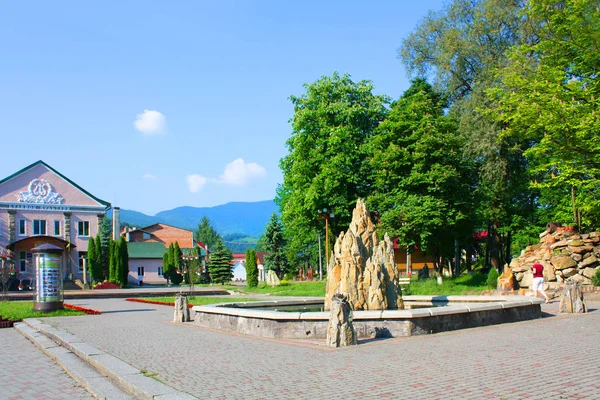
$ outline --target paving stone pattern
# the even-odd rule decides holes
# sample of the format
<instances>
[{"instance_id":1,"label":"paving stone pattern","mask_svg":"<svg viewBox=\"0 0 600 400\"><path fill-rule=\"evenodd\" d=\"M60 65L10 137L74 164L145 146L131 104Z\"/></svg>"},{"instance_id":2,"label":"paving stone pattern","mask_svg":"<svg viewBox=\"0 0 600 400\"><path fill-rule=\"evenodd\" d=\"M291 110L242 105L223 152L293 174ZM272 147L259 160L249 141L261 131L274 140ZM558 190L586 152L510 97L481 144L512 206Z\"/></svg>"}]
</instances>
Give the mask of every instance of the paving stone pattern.
<instances>
[{"instance_id":1,"label":"paving stone pattern","mask_svg":"<svg viewBox=\"0 0 600 400\"><path fill-rule=\"evenodd\" d=\"M75 382L72 378L68 376L60 366L56 364L32 343L14 329L0 329L0 399L6 400L29 399L93 399L93 396Z\"/></svg>"},{"instance_id":2,"label":"paving stone pattern","mask_svg":"<svg viewBox=\"0 0 600 400\"><path fill-rule=\"evenodd\" d=\"M77 304L102 310L105 314L98 316L51 318L48 322L76 335L90 343L140 369L144 369L169 385L201 398L220 399L346 399L350 398L441 399L600 399L600 318L599 303L591 303L592 312L585 315L558 315L538 320L450 332L421 337L380 340L342 349L330 349L314 343L264 340L205 330L189 324L181 325L171 324L173 308L113 300L81 300ZM556 301L544 309L558 308Z\"/></svg>"}]
</instances>

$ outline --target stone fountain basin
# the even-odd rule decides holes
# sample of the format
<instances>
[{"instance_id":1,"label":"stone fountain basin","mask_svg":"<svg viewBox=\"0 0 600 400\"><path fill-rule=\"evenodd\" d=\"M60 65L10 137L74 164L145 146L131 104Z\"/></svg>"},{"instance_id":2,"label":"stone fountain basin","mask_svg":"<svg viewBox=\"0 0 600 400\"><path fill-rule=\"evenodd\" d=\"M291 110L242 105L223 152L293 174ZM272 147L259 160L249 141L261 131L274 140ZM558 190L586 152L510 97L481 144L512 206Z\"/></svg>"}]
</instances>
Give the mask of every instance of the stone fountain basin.
<instances>
[{"instance_id":1,"label":"stone fountain basin","mask_svg":"<svg viewBox=\"0 0 600 400\"><path fill-rule=\"evenodd\" d=\"M523 296L403 296L405 305L426 303L431 304L432 308L424 308L397 310L353 311L353 324L359 338L394 337L404 337L534 319L541 317L541 305L544 300ZM278 339L326 339L329 312L289 312L273 311L257 308L285 306L316 305L323 304L323 299L308 299L306 300L280 300L257 302L246 302L224 303L206 306L193 306L194 323L201 327L259 337Z\"/></svg>"}]
</instances>

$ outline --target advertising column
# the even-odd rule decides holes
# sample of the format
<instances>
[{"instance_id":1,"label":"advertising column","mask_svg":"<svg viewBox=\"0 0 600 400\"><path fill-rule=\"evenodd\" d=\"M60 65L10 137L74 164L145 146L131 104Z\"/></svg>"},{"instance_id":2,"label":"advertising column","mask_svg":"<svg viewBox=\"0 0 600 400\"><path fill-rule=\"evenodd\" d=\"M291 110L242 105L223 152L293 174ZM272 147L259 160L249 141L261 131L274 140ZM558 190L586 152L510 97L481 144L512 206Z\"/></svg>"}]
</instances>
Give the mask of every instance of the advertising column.
<instances>
[{"instance_id":1,"label":"advertising column","mask_svg":"<svg viewBox=\"0 0 600 400\"><path fill-rule=\"evenodd\" d=\"M62 258L63 249L54 245L44 244L31 250L34 255L36 271L36 287L34 305L34 310L39 311L51 311L63 308L63 279L62 281L63 271Z\"/></svg>"}]
</instances>

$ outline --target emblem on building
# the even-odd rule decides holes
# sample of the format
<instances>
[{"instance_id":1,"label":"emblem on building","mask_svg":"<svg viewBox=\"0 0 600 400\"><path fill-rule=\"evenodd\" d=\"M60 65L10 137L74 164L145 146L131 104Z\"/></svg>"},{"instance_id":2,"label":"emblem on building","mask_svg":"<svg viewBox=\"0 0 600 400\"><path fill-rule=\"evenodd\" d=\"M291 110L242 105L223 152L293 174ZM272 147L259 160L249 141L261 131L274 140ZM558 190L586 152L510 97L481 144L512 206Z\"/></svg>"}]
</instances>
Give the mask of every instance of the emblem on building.
<instances>
[{"instance_id":1,"label":"emblem on building","mask_svg":"<svg viewBox=\"0 0 600 400\"><path fill-rule=\"evenodd\" d=\"M48 204L64 204L64 199L59 193L55 193L50 183L44 179L38 179L36 178L30 182L28 187L29 191L18 194L17 198L19 202L27 203Z\"/></svg>"}]
</instances>

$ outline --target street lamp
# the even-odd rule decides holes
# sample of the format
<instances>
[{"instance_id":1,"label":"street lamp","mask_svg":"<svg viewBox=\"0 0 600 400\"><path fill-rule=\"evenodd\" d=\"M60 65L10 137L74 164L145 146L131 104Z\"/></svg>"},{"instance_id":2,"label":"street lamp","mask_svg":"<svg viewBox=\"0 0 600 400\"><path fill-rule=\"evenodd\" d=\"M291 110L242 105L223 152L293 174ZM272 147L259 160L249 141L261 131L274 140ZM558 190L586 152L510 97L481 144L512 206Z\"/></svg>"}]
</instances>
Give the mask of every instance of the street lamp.
<instances>
[{"instance_id":1,"label":"street lamp","mask_svg":"<svg viewBox=\"0 0 600 400\"><path fill-rule=\"evenodd\" d=\"M329 220L335 217L333 213L328 212L327 208L323 208L322 210L319 210L319 214L320 214L318 219L324 219L326 223L326 241L325 245L326 249L326 264L328 267L329 261L329 243L328 234ZM320 269L319 273L320 275L320 279L322 279L322 272Z\"/></svg>"}]
</instances>

